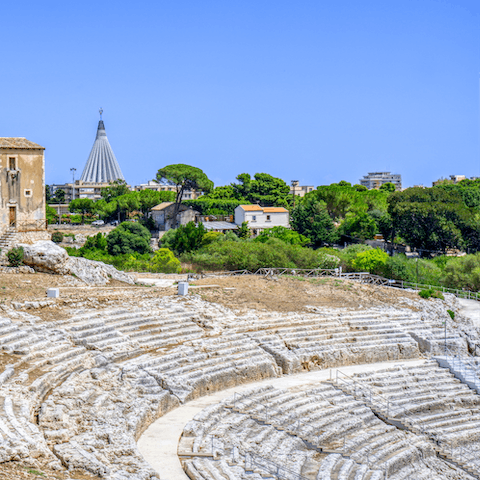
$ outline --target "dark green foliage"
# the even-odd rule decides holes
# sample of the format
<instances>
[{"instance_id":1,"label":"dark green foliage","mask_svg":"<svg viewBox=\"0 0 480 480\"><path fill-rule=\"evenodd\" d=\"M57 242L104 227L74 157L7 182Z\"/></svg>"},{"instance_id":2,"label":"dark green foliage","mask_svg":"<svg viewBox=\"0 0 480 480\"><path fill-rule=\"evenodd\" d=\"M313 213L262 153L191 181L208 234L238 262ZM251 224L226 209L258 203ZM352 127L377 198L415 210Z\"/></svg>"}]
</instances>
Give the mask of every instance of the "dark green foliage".
<instances>
[{"instance_id":1,"label":"dark green foliage","mask_svg":"<svg viewBox=\"0 0 480 480\"><path fill-rule=\"evenodd\" d=\"M250 202L243 201L232 199L212 199L207 196L203 196L195 200L187 200L182 202L182 205L189 207L191 207L202 215L213 215L218 214L219 211L225 212L224 215L234 215L234 211L237 206L244 204L249 204Z\"/></svg>"},{"instance_id":2,"label":"dark green foliage","mask_svg":"<svg viewBox=\"0 0 480 480\"><path fill-rule=\"evenodd\" d=\"M434 298L444 300L444 298L443 294L439 291L432 288L428 289L422 290L419 293L420 296L425 299L432 298Z\"/></svg>"},{"instance_id":3,"label":"dark green foliage","mask_svg":"<svg viewBox=\"0 0 480 480\"><path fill-rule=\"evenodd\" d=\"M70 212L79 213L81 214L81 220L83 225L85 219L85 215L94 213L96 210L96 203L92 199L86 198L81 198L70 201L69 208Z\"/></svg>"},{"instance_id":4,"label":"dark green foliage","mask_svg":"<svg viewBox=\"0 0 480 480\"><path fill-rule=\"evenodd\" d=\"M455 312L451 310L448 309L447 312L450 316L452 320L455 318Z\"/></svg>"},{"instance_id":5,"label":"dark green foliage","mask_svg":"<svg viewBox=\"0 0 480 480\"><path fill-rule=\"evenodd\" d=\"M46 205L46 217L48 224L53 224L58 222L58 216L56 210L52 207L48 205Z\"/></svg>"},{"instance_id":6,"label":"dark green foliage","mask_svg":"<svg viewBox=\"0 0 480 480\"><path fill-rule=\"evenodd\" d=\"M392 220L393 231L400 235L412 247L436 251L444 251L448 248L461 248L467 246L475 249L480 248L480 226L472 211L466 207L459 192L452 191L442 188L432 188L428 189L416 188L411 188L401 192L394 192L388 199L388 210Z\"/></svg>"},{"instance_id":7,"label":"dark green foliage","mask_svg":"<svg viewBox=\"0 0 480 480\"><path fill-rule=\"evenodd\" d=\"M374 219L371 215L365 214L360 214L358 215L347 215L347 217L341 226L340 231L343 235L346 235L351 237L358 238L363 240L368 239L372 239L377 232L377 225Z\"/></svg>"},{"instance_id":8,"label":"dark green foliage","mask_svg":"<svg viewBox=\"0 0 480 480\"><path fill-rule=\"evenodd\" d=\"M396 188L394 184L390 182L385 182L387 183L382 184L379 188L380 191L395 192Z\"/></svg>"},{"instance_id":9,"label":"dark green foliage","mask_svg":"<svg viewBox=\"0 0 480 480\"><path fill-rule=\"evenodd\" d=\"M265 243L269 238L277 238L288 244L295 245L304 246L311 243L311 240L295 231L281 226L277 226L272 228L266 229L259 235L253 241Z\"/></svg>"},{"instance_id":10,"label":"dark green foliage","mask_svg":"<svg viewBox=\"0 0 480 480\"><path fill-rule=\"evenodd\" d=\"M311 239L312 243L319 245L326 243L333 243L339 238L332 219L328 213L325 203L316 201L315 197L311 196L293 210L290 221L292 228L301 234Z\"/></svg>"},{"instance_id":11,"label":"dark green foliage","mask_svg":"<svg viewBox=\"0 0 480 480\"><path fill-rule=\"evenodd\" d=\"M150 240L151 236L149 231L145 227L138 223L130 222L123 222L111 232L106 237L108 252L110 255L129 254L137 252L141 254L147 253L151 251L150 246Z\"/></svg>"},{"instance_id":12,"label":"dark green foliage","mask_svg":"<svg viewBox=\"0 0 480 480\"><path fill-rule=\"evenodd\" d=\"M186 226L181 225L176 229L169 230L160 240L161 245L173 251L177 254L181 254L185 252L189 252L193 250L197 250L203 244L203 238L206 233L206 230L201 222L197 227L194 222L189 222Z\"/></svg>"},{"instance_id":13,"label":"dark green foliage","mask_svg":"<svg viewBox=\"0 0 480 480\"><path fill-rule=\"evenodd\" d=\"M262 267L315 268L334 268L339 260L322 252L287 244L278 239L270 238L266 243L249 241L234 242L230 241L214 242L198 250L183 254L181 258L183 262L195 265L198 270L236 270L245 269L254 271Z\"/></svg>"},{"instance_id":14,"label":"dark green foliage","mask_svg":"<svg viewBox=\"0 0 480 480\"><path fill-rule=\"evenodd\" d=\"M64 237L63 233L59 231L54 231L52 234L51 239L53 242L58 243L62 242Z\"/></svg>"},{"instance_id":15,"label":"dark green foliage","mask_svg":"<svg viewBox=\"0 0 480 480\"><path fill-rule=\"evenodd\" d=\"M248 222L242 222L242 223L238 230L237 231L238 237L241 239L246 239L250 238L252 234L251 230L248 226Z\"/></svg>"},{"instance_id":16,"label":"dark green foliage","mask_svg":"<svg viewBox=\"0 0 480 480\"><path fill-rule=\"evenodd\" d=\"M108 243L106 238L104 234L100 232L96 234L97 235L87 237L87 239L85 243L82 248L86 250L100 249L101 250L107 251Z\"/></svg>"},{"instance_id":17,"label":"dark green foliage","mask_svg":"<svg viewBox=\"0 0 480 480\"><path fill-rule=\"evenodd\" d=\"M184 189L201 191L207 194L213 189L213 183L201 169L185 164L173 164L159 169L156 176L158 181L163 181L167 180L177 186L177 195L176 202L180 202Z\"/></svg>"},{"instance_id":18,"label":"dark green foliage","mask_svg":"<svg viewBox=\"0 0 480 480\"><path fill-rule=\"evenodd\" d=\"M474 255L469 255L461 257L449 258L445 266L443 280L445 286L458 289L463 288L472 291L480 291L480 252L478 252Z\"/></svg>"},{"instance_id":19,"label":"dark green foliage","mask_svg":"<svg viewBox=\"0 0 480 480\"><path fill-rule=\"evenodd\" d=\"M125 180L117 179L117 180L110 182L108 187L101 188L101 194L102 198L109 202L113 199L122 195L129 193L130 191Z\"/></svg>"},{"instance_id":20,"label":"dark green foliage","mask_svg":"<svg viewBox=\"0 0 480 480\"><path fill-rule=\"evenodd\" d=\"M385 213L387 209L387 205L386 201L391 192L383 190L368 190L359 185L350 186L347 182L339 182L338 184L334 184L327 186L321 186L306 195L302 201L306 201L313 196L317 201L321 201L325 202L329 215L335 220L340 220L346 217L347 213L352 215L365 214L375 210Z\"/></svg>"},{"instance_id":21,"label":"dark green foliage","mask_svg":"<svg viewBox=\"0 0 480 480\"><path fill-rule=\"evenodd\" d=\"M18 247L14 247L9 250L6 254L9 266L13 267L17 267L23 265L24 253L23 247L19 246Z\"/></svg>"}]
</instances>

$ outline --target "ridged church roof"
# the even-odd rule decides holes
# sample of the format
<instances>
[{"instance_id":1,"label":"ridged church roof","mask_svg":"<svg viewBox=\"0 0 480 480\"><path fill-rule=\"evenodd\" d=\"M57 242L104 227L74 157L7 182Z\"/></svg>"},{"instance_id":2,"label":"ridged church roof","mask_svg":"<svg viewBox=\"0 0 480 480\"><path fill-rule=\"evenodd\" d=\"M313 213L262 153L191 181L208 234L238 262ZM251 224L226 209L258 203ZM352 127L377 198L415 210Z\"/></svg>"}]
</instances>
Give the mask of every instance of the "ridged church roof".
<instances>
[{"instance_id":1,"label":"ridged church roof","mask_svg":"<svg viewBox=\"0 0 480 480\"><path fill-rule=\"evenodd\" d=\"M98 124L97 135L89 157L80 179L82 182L101 183L110 182L118 179L125 180L107 137L103 120L101 119Z\"/></svg>"}]
</instances>

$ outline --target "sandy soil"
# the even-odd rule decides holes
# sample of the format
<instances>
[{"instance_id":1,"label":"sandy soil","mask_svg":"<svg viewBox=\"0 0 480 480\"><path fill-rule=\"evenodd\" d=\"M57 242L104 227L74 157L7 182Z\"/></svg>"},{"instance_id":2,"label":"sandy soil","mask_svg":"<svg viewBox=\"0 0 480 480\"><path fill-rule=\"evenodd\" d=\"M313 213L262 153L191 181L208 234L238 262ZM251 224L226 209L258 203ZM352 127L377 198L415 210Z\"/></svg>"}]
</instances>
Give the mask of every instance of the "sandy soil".
<instances>
[{"instance_id":1,"label":"sandy soil","mask_svg":"<svg viewBox=\"0 0 480 480\"><path fill-rule=\"evenodd\" d=\"M367 307L394 305L400 306L402 298L418 298L417 294L393 288L365 285L353 281L328 278L309 279L299 278L266 278L254 276L240 276L236 277L209 277L194 281L190 285L200 287L189 290L193 294L199 294L203 299L241 310L251 309L283 312L294 311L305 311L312 306L330 308L348 308L358 310ZM60 287L60 298L54 301L55 307L35 308L30 312L46 320L54 320L68 314L72 308L98 308L132 304L139 298L152 298L177 294L177 286L166 288L141 285L132 286L119 282L113 281L105 287L89 287L73 278L41 273L33 274L0 274L0 306L12 307L12 302L20 303L46 300L46 290L50 287ZM186 276L175 276L175 280L186 279ZM165 275L164 278L173 278Z\"/></svg>"},{"instance_id":2,"label":"sandy soil","mask_svg":"<svg viewBox=\"0 0 480 480\"><path fill-rule=\"evenodd\" d=\"M305 307L348 308L356 310L378 306L399 305L402 299L406 297L418 299L418 294L387 287L364 285L354 281L328 278L309 279L280 277L273 279L254 276L239 276L235 277L207 278L193 282L196 285L219 285L219 288L208 288L196 290L191 290L201 295L203 299L221 304L231 308L264 310L284 312L309 310ZM401 307L406 308L403 303Z\"/></svg>"}]
</instances>

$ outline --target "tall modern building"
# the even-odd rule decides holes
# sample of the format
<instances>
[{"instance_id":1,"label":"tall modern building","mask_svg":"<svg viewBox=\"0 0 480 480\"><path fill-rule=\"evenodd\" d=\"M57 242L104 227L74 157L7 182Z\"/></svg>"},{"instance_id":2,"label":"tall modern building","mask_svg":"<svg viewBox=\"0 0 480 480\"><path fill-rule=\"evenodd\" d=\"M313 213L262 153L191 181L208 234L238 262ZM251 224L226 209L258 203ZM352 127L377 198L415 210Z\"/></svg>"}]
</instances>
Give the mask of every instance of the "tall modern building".
<instances>
[{"instance_id":1,"label":"tall modern building","mask_svg":"<svg viewBox=\"0 0 480 480\"><path fill-rule=\"evenodd\" d=\"M102 117L103 110L100 108L100 120L98 126L96 138L85 167L81 176L80 181L86 183L107 183L118 179L125 180L106 135L104 123Z\"/></svg>"}]
</instances>

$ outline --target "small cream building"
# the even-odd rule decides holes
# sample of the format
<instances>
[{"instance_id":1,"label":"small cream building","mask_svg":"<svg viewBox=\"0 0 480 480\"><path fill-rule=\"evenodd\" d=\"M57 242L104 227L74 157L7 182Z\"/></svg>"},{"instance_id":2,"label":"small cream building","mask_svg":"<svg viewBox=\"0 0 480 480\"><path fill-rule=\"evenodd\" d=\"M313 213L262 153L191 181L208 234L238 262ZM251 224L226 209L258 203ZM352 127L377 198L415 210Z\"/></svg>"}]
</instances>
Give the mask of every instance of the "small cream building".
<instances>
[{"instance_id":1,"label":"small cream building","mask_svg":"<svg viewBox=\"0 0 480 480\"><path fill-rule=\"evenodd\" d=\"M258 205L241 205L235 208L235 224L240 225L244 222L248 222L248 226L252 231L255 236L265 229L277 226L290 227L289 220L289 214L288 210L282 207L262 207Z\"/></svg>"},{"instance_id":2,"label":"small cream building","mask_svg":"<svg viewBox=\"0 0 480 480\"><path fill-rule=\"evenodd\" d=\"M44 147L30 141L22 137L0 137L0 170L1 174L0 183L0 233L9 229L17 231L37 231L46 229L45 205L45 180Z\"/></svg>"}]
</instances>

